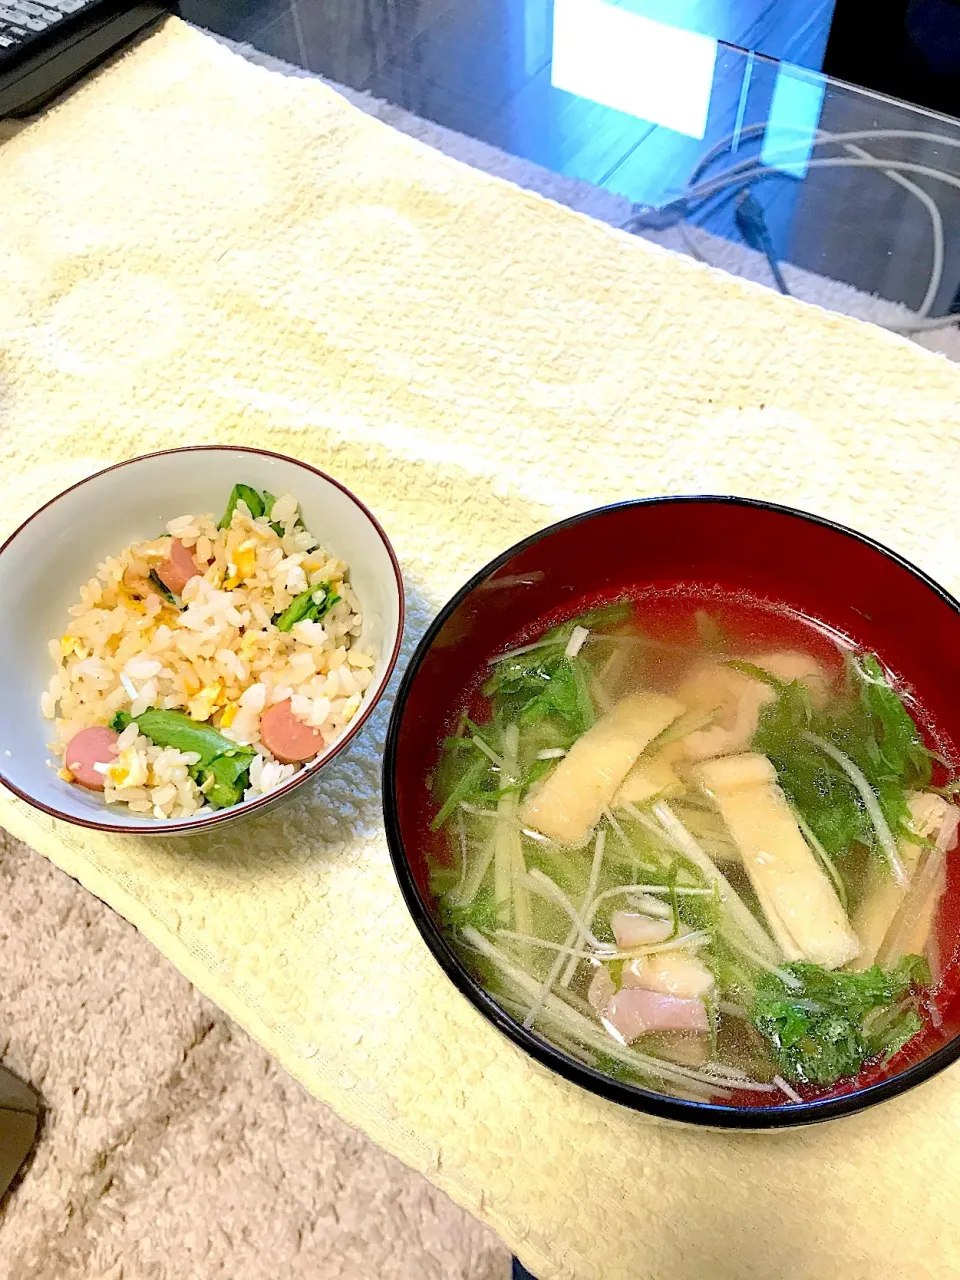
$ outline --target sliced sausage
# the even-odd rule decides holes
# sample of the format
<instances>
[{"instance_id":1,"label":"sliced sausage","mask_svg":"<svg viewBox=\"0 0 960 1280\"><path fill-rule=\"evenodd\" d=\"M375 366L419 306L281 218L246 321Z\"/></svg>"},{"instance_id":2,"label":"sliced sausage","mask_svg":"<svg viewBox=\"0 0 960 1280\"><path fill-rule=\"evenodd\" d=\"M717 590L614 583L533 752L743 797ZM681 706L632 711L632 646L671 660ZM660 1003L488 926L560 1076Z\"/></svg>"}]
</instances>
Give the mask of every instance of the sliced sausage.
<instances>
[{"instance_id":1,"label":"sliced sausage","mask_svg":"<svg viewBox=\"0 0 960 1280\"><path fill-rule=\"evenodd\" d=\"M169 557L157 567L156 573L168 590L177 595L181 594L187 582L200 572L192 554L179 539L173 539Z\"/></svg>"},{"instance_id":2,"label":"sliced sausage","mask_svg":"<svg viewBox=\"0 0 960 1280\"><path fill-rule=\"evenodd\" d=\"M291 701L287 699L268 708L261 717L260 734L262 742L280 763L300 763L313 758L323 746L323 736L315 729L295 717L292 711Z\"/></svg>"},{"instance_id":3,"label":"sliced sausage","mask_svg":"<svg viewBox=\"0 0 960 1280\"><path fill-rule=\"evenodd\" d=\"M93 767L96 763L109 764L117 754L116 744L119 734L110 728L105 726L95 726L81 730L71 740L66 749L64 763L77 783L89 789L104 790L104 776Z\"/></svg>"}]
</instances>

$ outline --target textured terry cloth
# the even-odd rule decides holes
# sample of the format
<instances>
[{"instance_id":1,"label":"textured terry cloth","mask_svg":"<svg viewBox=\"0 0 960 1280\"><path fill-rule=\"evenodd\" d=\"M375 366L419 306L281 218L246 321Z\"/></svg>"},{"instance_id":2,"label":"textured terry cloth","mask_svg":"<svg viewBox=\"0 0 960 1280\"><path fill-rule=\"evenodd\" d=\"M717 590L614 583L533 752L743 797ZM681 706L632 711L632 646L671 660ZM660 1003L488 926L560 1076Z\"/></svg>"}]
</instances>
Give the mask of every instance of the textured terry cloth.
<instances>
[{"instance_id":1,"label":"textured terry cloth","mask_svg":"<svg viewBox=\"0 0 960 1280\"><path fill-rule=\"evenodd\" d=\"M630 222L636 206L617 190L612 179L610 189L551 170L416 115L396 105L285 62L244 43L238 43L217 35L216 40L256 64L293 76L322 80L366 113L479 170L504 179L618 228ZM916 314L903 304L858 290L850 284L783 261L779 265L793 297L899 332L916 321ZM738 240L729 240L688 223L662 229L634 228L633 234L743 278L771 287L774 283L767 257ZM913 334L912 340L922 346L960 360L960 332L955 323ZM821 215L828 220L831 212L826 208Z\"/></svg>"},{"instance_id":2,"label":"textured terry cloth","mask_svg":"<svg viewBox=\"0 0 960 1280\"><path fill-rule=\"evenodd\" d=\"M371 505L392 535L406 573L411 619L405 653L443 599L484 560L549 520L614 498L712 490L786 501L852 524L890 544L957 589L960 370L905 341L710 271L465 168L367 118L323 85L258 69L175 21L1 149L0 426L4 433L6 526L75 479L121 457L180 442L257 442L326 467ZM848 1277L954 1275L960 1234L953 1210L960 1089L956 1070L878 1111L823 1128L777 1136L700 1132L654 1122L598 1100L536 1067L486 1025L438 971L404 912L390 869L380 818L378 771L388 706L385 701L360 742L284 808L187 841L110 838L55 825L7 796L0 805L2 823L118 909L311 1090L494 1227L541 1280L819 1276L840 1265Z\"/></svg>"}]
</instances>

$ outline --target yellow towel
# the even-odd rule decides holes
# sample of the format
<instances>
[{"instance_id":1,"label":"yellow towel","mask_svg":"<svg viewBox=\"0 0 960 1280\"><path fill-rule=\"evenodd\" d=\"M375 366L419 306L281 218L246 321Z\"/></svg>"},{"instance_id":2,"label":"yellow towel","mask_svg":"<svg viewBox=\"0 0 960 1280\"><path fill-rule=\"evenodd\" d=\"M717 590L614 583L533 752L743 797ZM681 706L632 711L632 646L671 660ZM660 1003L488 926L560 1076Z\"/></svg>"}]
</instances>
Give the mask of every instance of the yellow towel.
<instances>
[{"instance_id":1,"label":"yellow towel","mask_svg":"<svg viewBox=\"0 0 960 1280\"><path fill-rule=\"evenodd\" d=\"M174 20L159 33L0 149L0 429L3 433L3 524L9 527L66 484L114 460L179 442L254 442L322 464L359 493L383 519L403 560L412 611L406 654L431 613L485 559L552 518L624 496L691 491L741 492L823 511L885 540L957 589L960 370L898 339L704 269L458 165L357 112L320 83L263 72ZM0 820L131 920L317 1095L491 1224L543 1280L655 1280L943 1277L959 1272L960 1074L954 1069L911 1095L850 1121L776 1137L697 1131L653 1122L600 1101L536 1067L487 1025L441 975L406 916L389 865L380 818L378 766L388 707L384 705L359 744L286 807L194 839L133 841L59 826L4 795Z\"/></svg>"}]
</instances>

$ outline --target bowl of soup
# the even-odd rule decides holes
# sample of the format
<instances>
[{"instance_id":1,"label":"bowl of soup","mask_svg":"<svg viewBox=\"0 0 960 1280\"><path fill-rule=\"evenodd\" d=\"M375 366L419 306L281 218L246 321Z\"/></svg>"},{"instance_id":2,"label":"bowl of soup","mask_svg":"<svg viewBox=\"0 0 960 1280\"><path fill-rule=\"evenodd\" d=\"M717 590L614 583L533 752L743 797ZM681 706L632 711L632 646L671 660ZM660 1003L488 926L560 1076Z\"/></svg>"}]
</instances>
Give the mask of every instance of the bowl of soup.
<instances>
[{"instance_id":1,"label":"bowl of soup","mask_svg":"<svg viewBox=\"0 0 960 1280\"><path fill-rule=\"evenodd\" d=\"M651 1114L716 1126L766 1128L808 1123L857 1111L918 1084L960 1056L960 857L957 846L960 739L960 604L900 556L852 530L798 511L741 498L646 499L591 511L545 529L496 558L463 586L434 620L405 673L392 714L383 767L387 836L402 892L427 945L458 989L505 1035L546 1066L597 1094Z\"/></svg>"}]
</instances>

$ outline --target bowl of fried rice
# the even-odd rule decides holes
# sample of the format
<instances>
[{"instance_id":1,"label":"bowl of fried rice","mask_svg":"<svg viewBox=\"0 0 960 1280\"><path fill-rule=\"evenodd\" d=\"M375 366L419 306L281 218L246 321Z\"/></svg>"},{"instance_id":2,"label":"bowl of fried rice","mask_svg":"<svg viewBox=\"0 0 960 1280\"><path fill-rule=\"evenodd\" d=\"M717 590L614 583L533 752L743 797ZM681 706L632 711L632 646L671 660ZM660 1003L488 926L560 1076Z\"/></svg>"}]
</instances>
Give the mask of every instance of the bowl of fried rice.
<instances>
[{"instance_id":1,"label":"bowl of fried rice","mask_svg":"<svg viewBox=\"0 0 960 1280\"><path fill-rule=\"evenodd\" d=\"M0 712L0 783L50 816L93 828L141 834L192 831L272 804L321 770L359 731L383 693L397 659L403 627L403 587L396 556L378 520L342 483L302 461L257 449L206 445L136 457L91 476L50 500L0 546L0 655L8 678Z\"/></svg>"}]
</instances>

